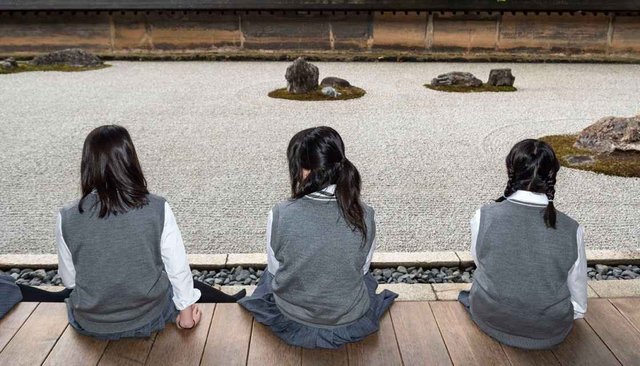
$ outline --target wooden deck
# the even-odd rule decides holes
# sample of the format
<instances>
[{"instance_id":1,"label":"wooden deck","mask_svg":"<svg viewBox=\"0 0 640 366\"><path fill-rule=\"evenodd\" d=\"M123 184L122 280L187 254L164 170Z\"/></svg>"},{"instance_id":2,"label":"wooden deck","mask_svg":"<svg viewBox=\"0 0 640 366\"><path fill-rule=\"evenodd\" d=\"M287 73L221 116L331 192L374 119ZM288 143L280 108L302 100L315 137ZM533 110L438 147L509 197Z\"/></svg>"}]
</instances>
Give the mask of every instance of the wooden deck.
<instances>
[{"instance_id":1,"label":"wooden deck","mask_svg":"<svg viewBox=\"0 0 640 366\"><path fill-rule=\"evenodd\" d=\"M181 331L171 325L164 331L148 339L133 339L110 342L97 340L79 335L68 325L64 305L60 303L21 303L0 322L0 365L168 365L367 365L525 365L640 365L640 298L601 299L590 299L587 318L576 322L573 332L563 344L553 350L528 352L500 345L477 329L459 303L451 301L417 302L396 302L382 320L380 332L360 342L334 351L302 349L288 346L272 335L267 328L253 321L251 316L235 304L202 304L203 316L200 325L193 331Z\"/></svg>"}]
</instances>

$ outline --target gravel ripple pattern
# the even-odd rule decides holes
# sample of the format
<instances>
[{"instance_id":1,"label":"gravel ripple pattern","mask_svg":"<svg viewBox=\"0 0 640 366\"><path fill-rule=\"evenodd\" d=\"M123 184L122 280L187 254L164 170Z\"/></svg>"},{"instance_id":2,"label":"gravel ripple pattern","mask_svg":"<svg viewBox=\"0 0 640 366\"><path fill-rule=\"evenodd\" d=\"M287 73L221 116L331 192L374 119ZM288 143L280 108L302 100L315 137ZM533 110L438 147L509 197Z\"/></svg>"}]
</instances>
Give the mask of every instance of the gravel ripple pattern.
<instances>
[{"instance_id":1,"label":"gravel ripple pattern","mask_svg":"<svg viewBox=\"0 0 640 366\"><path fill-rule=\"evenodd\" d=\"M285 151L289 138L300 129L327 124L339 130L347 145L347 154L363 175L363 198L376 209L379 251L427 251L468 249L468 223L476 208L501 194L505 181L504 158L510 147L521 138L576 132L607 115L629 116L639 113L640 65L572 64L404 63L318 63L322 77L333 75L345 78L369 91L364 98L336 103L286 101L267 97L268 91L285 86L285 62L114 62L111 68L81 73L36 72L1 76L0 87L0 253L55 253L53 231L56 209L79 195L79 166L83 139L92 128L104 124L120 124L130 129L152 192L165 196L176 214L189 253L247 253L264 251L266 215L275 202L287 198L288 182ZM558 179L556 205L585 225L587 249L640 249L640 180L562 169ZM422 87L436 75L454 70L468 71L485 80L492 67L511 67L516 78L516 93L442 93Z\"/></svg>"}]
</instances>

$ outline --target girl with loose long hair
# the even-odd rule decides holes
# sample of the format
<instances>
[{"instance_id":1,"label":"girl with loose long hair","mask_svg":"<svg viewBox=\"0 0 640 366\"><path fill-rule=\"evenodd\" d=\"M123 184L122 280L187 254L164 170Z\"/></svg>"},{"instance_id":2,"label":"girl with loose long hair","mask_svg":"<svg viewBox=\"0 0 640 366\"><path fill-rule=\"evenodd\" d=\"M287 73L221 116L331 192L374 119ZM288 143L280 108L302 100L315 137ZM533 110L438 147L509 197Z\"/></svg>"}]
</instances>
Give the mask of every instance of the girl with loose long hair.
<instances>
[{"instance_id":1,"label":"girl with loose long hair","mask_svg":"<svg viewBox=\"0 0 640 366\"><path fill-rule=\"evenodd\" d=\"M477 267L471 292L461 291L459 298L480 328L495 339L510 346L528 349L547 349L562 342L571 330L574 318L583 318L587 308L587 270L585 249L583 241L584 230L575 220L555 209L556 176L560 168L559 162L551 146L541 140L527 139L514 144L506 159L507 181L504 194L493 203L479 208L471 222L472 241L471 252Z\"/></svg>"},{"instance_id":2,"label":"girl with loose long hair","mask_svg":"<svg viewBox=\"0 0 640 366\"><path fill-rule=\"evenodd\" d=\"M238 302L252 313L257 321L270 327L275 334L289 344L309 348L338 348L346 343L360 340L379 329L379 319L398 295L386 290L376 296L377 283L368 271L375 245L376 230L373 209L361 201L361 178L357 169L346 156L343 140L335 130L329 127L317 127L303 130L293 136L287 150L287 155L291 185L291 198L275 205L269 214L267 229L268 266L252 296L243 299Z\"/></svg>"},{"instance_id":3,"label":"girl with loose long hair","mask_svg":"<svg viewBox=\"0 0 640 366\"><path fill-rule=\"evenodd\" d=\"M150 193L131 138L127 130L120 126L109 125L96 128L88 135L84 143L81 165L81 198L61 209L57 217L56 233L59 261L59 274L70 295L66 300L70 324L80 333L103 339L117 339L125 337L144 337L164 328L166 323L174 321L179 328L191 328L198 324L201 314L195 303L200 300L220 302L235 302L237 297L228 296L204 284L193 281L181 235L171 208L164 198ZM23 291L29 301L53 301L43 291Z\"/></svg>"}]
</instances>

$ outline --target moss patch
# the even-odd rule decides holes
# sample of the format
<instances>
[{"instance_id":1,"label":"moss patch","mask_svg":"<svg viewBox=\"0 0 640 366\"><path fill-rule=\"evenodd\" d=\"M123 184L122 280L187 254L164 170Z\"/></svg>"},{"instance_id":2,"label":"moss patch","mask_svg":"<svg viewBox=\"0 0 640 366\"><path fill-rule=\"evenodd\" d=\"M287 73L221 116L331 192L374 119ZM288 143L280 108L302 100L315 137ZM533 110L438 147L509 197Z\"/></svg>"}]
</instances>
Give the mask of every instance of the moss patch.
<instances>
[{"instance_id":1,"label":"moss patch","mask_svg":"<svg viewBox=\"0 0 640 366\"><path fill-rule=\"evenodd\" d=\"M449 92L458 92L462 93L481 92L512 92L517 90L517 88L510 86L495 86L486 84L476 87L456 85L434 86L430 84L425 84L424 86L429 89L440 91Z\"/></svg>"},{"instance_id":2,"label":"moss patch","mask_svg":"<svg viewBox=\"0 0 640 366\"><path fill-rule=\"evenodd\" d=\"M554 135L542 137L540 139L550 144L555 151L560 161L562 166L580 170L586 170L609 175L627 177L640 177L640 152L632 151L615 151L609 154L597 154L591 151L577 148L573 146L577 138L577 135ZM575 164L571 164L569 160L578 161L579 163ZM591 162L585 157L591 157L594 161ZM580 162L582 160L586 162Z\"/></svg>"},{"instance_id":3,"label":"moss patch","mask_svg":"<svg viewBox=\"0 0 640 366\"><path fill-rule=\"evenodd\" d=\"M8 74L25 72L42 71L76 72L95 70L106 68L112 66L106 64L98 66L87 67L83 67L64 65L53 65L41 66L33 65L26 63L19 63L17 68L12 69L8 69L0 68L0 74Z\"/></svg>"},{"instance_id":4,"label":"moss patch","mask_svg":"<svg viewBox=\"0 0 640 366\"><path fill-rule=\"evenodd\" d=\"M352 87L342 88L339 87L335 88L341 95L335 98L325 95L321 91L321 87L319 87L314 91L310 93L300 94L289 93L286 88L276 89L268 94L268 97L292 100L307 101L312 101L345 100L359 98L365 95L366 91L358 87L350 86Z\"/></svg>"}]
</instances>

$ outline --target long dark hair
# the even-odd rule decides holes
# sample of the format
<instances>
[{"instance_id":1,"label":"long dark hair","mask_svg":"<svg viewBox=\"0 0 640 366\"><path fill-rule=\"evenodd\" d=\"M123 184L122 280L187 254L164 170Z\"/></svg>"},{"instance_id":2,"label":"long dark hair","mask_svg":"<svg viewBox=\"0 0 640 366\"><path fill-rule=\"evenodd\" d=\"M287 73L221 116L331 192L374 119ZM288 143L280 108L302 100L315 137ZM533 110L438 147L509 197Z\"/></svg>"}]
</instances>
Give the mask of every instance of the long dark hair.
<instances>
[{"instance_id":1,"label":"long dark hair","mask_svg":"<svg viewBox=\"0 0 640 366\"><path fill-rule=\"evenodd\" d=\"M87 196L95 191L98 198L93 207L99 203L99 217L103 218L112 214L124 213L133 208L140 208L148 203L147 183L144 177L131 137L125 128L115 125L105 125L92 130L85 140L83 149L81 165L81 183L82 197L78 204L79 212L84 213L83 203Z\"/></svg>"},{"instance_id":2,"label":"long dark hair","mask_svg":"<svg viewBox=\"0 0 640 366\"><path fill-rule=\"evenodd\" d=\"M508 178L507 184L504 191L504 195L495 201L499 202L503 201L509 196L518 190L524 190L539 193L545 193L549 201L548 205L544 211L543 218L546 226L555 229L556 225L556 213L553 202L555 194L555 186L557 173L560 169L560 165L555 153L551 146L541 140L531 139L526 139L515 144L506 158L506 163Z\"/></svg>"},{"instance_id":3,"label":"long dark hair","mask_svg":"<svg viewBox=\"0 0 640 366\"><path fill-rule=\"evenodd\" d=\"M364 210L360 199L361 185L360 174L354 165L346 158L344 144L338 132L329 127L323 126L303 130L294 135L289 144L287 151L291 184L291 198L296 199L320 190L332 184L336 184L335 196L343 216L348 225L354 230L360 231L363 236L363 242L366 242L367 232L367 227L364 217ZM311 171L303 180L303 169Z\"/></svg>"}]
</instances>

